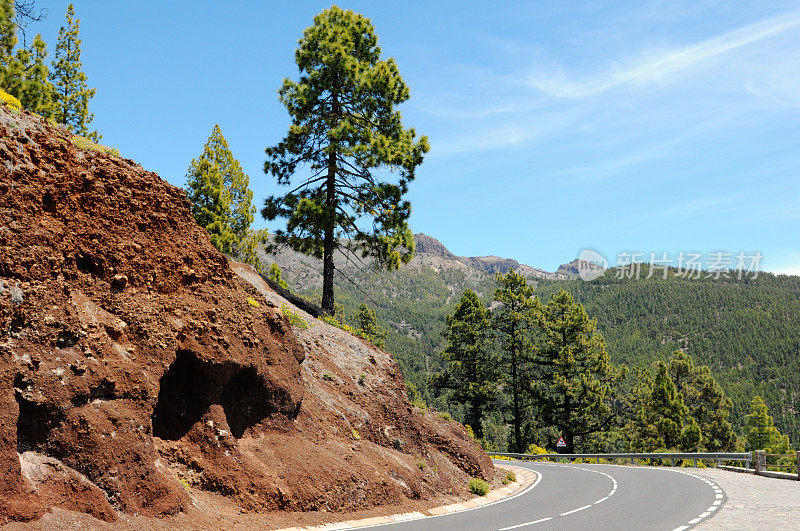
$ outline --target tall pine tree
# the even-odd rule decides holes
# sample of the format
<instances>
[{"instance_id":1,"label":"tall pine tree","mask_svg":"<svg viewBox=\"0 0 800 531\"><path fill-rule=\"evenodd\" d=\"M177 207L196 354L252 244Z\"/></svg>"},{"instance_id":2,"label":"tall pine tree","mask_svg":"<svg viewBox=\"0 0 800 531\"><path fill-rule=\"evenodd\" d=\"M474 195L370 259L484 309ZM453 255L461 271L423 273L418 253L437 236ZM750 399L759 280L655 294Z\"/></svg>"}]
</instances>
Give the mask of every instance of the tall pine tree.
<instances>
[{"instance_id":1,"label":"tall pine tree","mask_svg":"<svg viewBox=\"0 0 800 531\"><path fill-rule=\"evenodd\" d=\"M523 394L525 370L529 361L534 310L539 307L539 300L533 298L533 287L529 285L523 276L510 269L506 275L498 274L496 278L498 285L493 298L498 303L493 310L492 323L500 342L506 379L512 395L513 448L515 452L523 452L525 444L522 438L522 427L524 419Z\"/></svg>"},{"instance_id":2,"label":"tall pine tree","mask_svg":"<svg viewBox=\"0 0 800 531\"><path fill-rule=\"evenodd\" d=\"M787 436L783 434L774 426L773 417L769 415L767 407L763 400L760 396L755 396L751 402L750 410L746 418L746 450L750 451L759 450L765 450L769 453L784 454L789 451L789 441Z\"/></svg>"},{"instance_id":3,"label":"tall pine tree","mask_svg":"<svg viewBox=\"0 0 800 531\"><path fill-rule=\"evenodd\" d=\"M53 108L54 87L48 80L48 68L45 62L47 57L46 45L41 35L37 35L29 48L20 47L15 52L14 48L18 44L17 31L19 24L15 22L15 3L10 0L0 0L0 88L19 99L23 108L46 117L51 115ZM24 8L32 11L33 7L25 4Z\"/></svg>"},{"instance_id":4,"label":"tall pine tree","mask_svg":"<svg viewBox=\"0 0 800 531\"><path fill-rule=\"evenodd\" d=\"M446 371L434 375L432 379L436 388L453 390L452 399L456 402L466 405L466 423L471 426L477 438L483 438L482 418L485 408L495 399L501 375L496 352L492 344L490 334L490 314L474 291L468 289L463 294L452 315L447 315L447 326L443 333L446 343L441 355L448 367Z\"/></svg>"},{"instance_id":5,"label":"tall pine tree","mask_svg":"<svg viewBox=\"0 0 800 531\"><path fill-rule=\"evenodd\" d=\"M186 177L187 183L186 189L192 212L198 224L209 233L212 244L222 252L256 266L261 265L256 253L260 244L266 241L266 231L254 231L250 229L256 208L252 205L253 192L249 189L249 178L233 155L219 125L215 125L199 157L191 161Z\"/></svg>"},{"instance_id":6,"label":"tall pine tree","mask_svg":"<svg viewBox=\"0 0 800 531\"><path fill-rule=\"evenodd\" d=\"M13 85L18 77L16 58L14 54L14 48L17 42L16 31L16 26L14 22L14 6L12 0L0 0L0 88L14 95Z\"/></svg>"},{"instance_id":7,"label":"tall pine tree","mask_svg":"<svg viewBox=\"0 0 800 531\"><path fill-rule=\"evenodd\" d=\"M17 53L24 75L19 94L19 98L24 108L45 117L51 117L55 108L55 88L49 79L49 70L46 63L47 56L46 45L41 35L36 35L30 49Z\"/></svg>"},{"instance_id":8,"label":"tall pine tree","mask_svg":"<svg viewBox=\"0 0 800 531\"><path fill-rule=\"evenodd\" d=\"M334 313L334 252L337 248L375 258L377 265L394 270L413 256L413 238L407 224L411 207L403 197L429 147L426 137L417 138L414 129L404 129L396 106L409 98L409 92L393 59L383 60L372 23L360 14L334 6L317 15L312 26L306 29L295 53L295 60L301 74L298 81L285 79L278 94L293 120L288 133L278 145L266 149L265 172L274 176L279 184L293 187L288 193L267 198L262 213L266 219L286 218L286 229L275 231L275 243L323 259L322 308L329 313ZM400 173L397 183L380 180L389 173Z\"/></svg>"},{"instance_id":9,"label":"tall pine tree","mask_svg":"<svg viewBox=\"0 0 800 531\"><path fill-rule=\"evenodd\" d=\"M55 108L53 116L58 123L65 124L74 134L86 137L95 142L99 141L101 137L96 131L89 131L88 126L93 120L94 116L88 112L89 101L95 94L96 90L87 88L87 77L83 70L81 59L81 41L79 37L80 20L74 18L75 14L74 6L69 4L66 17L67 25L60 28L51 74L51 79L55 86Z\"/></svg>"},{"instance_id":10,"label":"tall pine tree","mask_svg":"<svg viewBox=\"0 0 800 531\"><path fill-rule=\"evenodd\" d=\"M735 451L737 444L737 438L728 419L732 406L731 400L726 397L722 389L713 377L708 366L696 366L691 356L681 351L675 351L668 365L668 373L677 390L682 396L690 417L696 421L702 433L701 447L706 451L716 452Z\"/></svg>"},{"instance_id":11,"label":"tall pine tree","mask_svg":"<svg viewBox=\"0 0 800 531\"><path fill-rule=\"evenodd\" d=\"M575 438L597 432L609 426L619 413L614 403L618 385L625 375L625 369L613 365L606 351L604 338L596 329L596 320L589 318L583 306L575 301L568 292L562 290L550 299L536 314L537 326L544 336L534 344L532 363L533 374L530 379L530 390L534 406L545 423L557 427L565 439L567 453L573 453L575 448Z\"/></svg>"}]
</instances>

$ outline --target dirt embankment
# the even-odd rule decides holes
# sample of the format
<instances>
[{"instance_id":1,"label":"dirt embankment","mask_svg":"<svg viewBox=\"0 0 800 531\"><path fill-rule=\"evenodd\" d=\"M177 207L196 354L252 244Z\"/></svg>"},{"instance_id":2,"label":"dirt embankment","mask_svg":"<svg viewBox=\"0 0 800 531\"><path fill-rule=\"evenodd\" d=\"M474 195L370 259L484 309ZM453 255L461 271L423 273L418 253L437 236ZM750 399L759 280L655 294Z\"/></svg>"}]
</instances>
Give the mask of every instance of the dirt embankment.
<instances>
[{"instance_id":1,"label":"dirt embankment","mask_svg":"<svg viewBox=\"0 0 800 531\"><path fill-rule=\"evenodd\" d=\"M204 231L193 222L183 192L129 160L74 147L69 134L28 113L12 114L0 105L0 521L36 519L55 506L111 522L126 514L159 517L198 509L195 494L220 495L248 511L349 511L409 500L464 495L471 475L495 479L492 464L458 424L410 407L399 370L391 356L338 329L303 314L307 327L291 326L280 306L285 303L246 266L232 263L214 249Z\"/></svg>"}]
</instances>

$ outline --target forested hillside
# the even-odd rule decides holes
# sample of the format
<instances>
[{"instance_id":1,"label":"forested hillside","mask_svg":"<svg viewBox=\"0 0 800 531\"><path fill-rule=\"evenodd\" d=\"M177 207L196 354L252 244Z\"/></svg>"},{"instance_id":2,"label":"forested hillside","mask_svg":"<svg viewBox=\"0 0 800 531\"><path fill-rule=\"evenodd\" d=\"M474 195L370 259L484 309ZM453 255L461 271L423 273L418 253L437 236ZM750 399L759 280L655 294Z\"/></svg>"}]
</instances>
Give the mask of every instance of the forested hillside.
<instances>
[{"instance_id":1,"label":"forested hillside","mask_svg":"<svg viewBox=\"0 0 800 531\"><path fill-rule=\"evenodd\" d=\"M690 280L677 277L643 279L617 279L613 269L591 283L580 280L531 278L536 294L544 300L563 287L585 306L590 316L598 319L598 328L606 338L610 355L615 362L650 368L658 360L666 360L675 349L683 349L700 364L708 365L734 404L731 421L740 433L752 397L756 394L763 396L779 428L795 442L800 440L800 294L800 277L762 274L756 279ZM337 280L337 301L348 315L363 301L373 308L389 330L387 349L396 355L408 382L416 386L427 403L461 418L463 413L429 385L427 376L443 368L440 353L446 314L452 313L462 291L473 288L484 302L490 302L496 285L492 274L427 242L422 249L439 249L432 253L419 252L411 263L395 272L378 272L362 264L337 260L337 266L343 273ZM280 265L291 288L310 297L319 292L319 260L285 251L263 259Z\"/></svg>"}]
</instances>

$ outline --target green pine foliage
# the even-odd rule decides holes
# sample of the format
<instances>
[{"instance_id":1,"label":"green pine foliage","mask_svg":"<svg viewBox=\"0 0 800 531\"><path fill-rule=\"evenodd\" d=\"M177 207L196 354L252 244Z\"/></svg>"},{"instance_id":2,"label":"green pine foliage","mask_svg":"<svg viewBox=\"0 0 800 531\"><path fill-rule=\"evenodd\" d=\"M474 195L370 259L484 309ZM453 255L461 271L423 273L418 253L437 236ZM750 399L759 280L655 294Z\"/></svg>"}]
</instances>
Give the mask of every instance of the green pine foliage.
<instances>
[{"instance_id":1,"label":"green pine foliage","mask_svg":"<svg viewBox=\"0 0 800 531\"><path fill-rule=\"evenodd\" d=\"M273 262L266 276L272 281L279 285L281 288L288 289L288 284L282 277L282 271L277 263Z\"/></svg>"},{"instance_id":2,"label":"green pine foliage","mask_svg":"<svg viewBox=\"0 0 800 531\"><path fill-rule=\"evenodd\" d=\"M680 351L675 351L667 367L668 373L678 392L682 395L690 417L696 424L702 436L696 445L706 451L715 452L731 452L736 450L737 438L729 419L732 403L712 375L708 366L697 366L690 355Z\"/></svg>"},{"instance_id":3,"label":"green pine foliage","mask_svg":"<svg viewBox=\"0 0 800 531\"><path fill-rule=\"evenodd\" d=\"M47 55L46 45L41 35L36 35L30 49L25 51L24 55L20 54L20 61L25 72L25 76L20 93L20 100L25 109L48 118L52 116L55 108L55 88L49 79L49 70L46 63Z\"/></svg>"},{"instance_id":4,"label":"green pine foliage","mask_svg":"<svg viewBox=\"0 0 800 531\"><path fill-rule=\"evenodd\" d=\"M403 129L400 113L394 107L410 97L393 59L382 60L373 24L364 16L334 6L317 15L312 26L305 30L294 57L301 76L297 81L285 79L279 92L281 101L289 112L292 122L286 137L275 146L266 149L265 172L274 176L279 184L293 187L287 193L267 198L262 213L266 219L286 218L286 229L276 230L274 243L323 259L322 308L329 313L334 313L334 251L340 247L364 257L371 256L383 267L394 270L413 256L413 238L407 224L411 204L403 198L429 146L425 137L417 138L414 129ZM391 173L400 174L397 182L382 181L381 177Z\"/></svg>"},{"instance_id":5,"label":"green pine foliage","mask_svg":"<svg viewBox=\"0 0 800 531\"><path fill-rule=\"evenodd\" d=\"M745 421L753 395L762 396L775 419L775 425L796 445L800 439L800 381L794 376L800 372L800 278L762 273L757 279L689 280L674 277L641 280L617 278L613 269L592 283L579 280L529 280L534 295L544 301L565 288L597 322L597 328L606 341L608 353L615 364L628 366L630 374L621 392L630 398L641 373L649 373L659 360L668 363L678 349L690 355L696 367L707 367L714 384L705 376L695 374L691 387L682 387L685 402L702 433L701 447L715 452L741 446L734 437L745 438ZM337 300L351 313L367 296L383 325L389 330L385 348L395 355L407 381L414 383L426 403L464 423L466 411L464 405L451 399L453 391L430 386L429 375L446 369L446 364L437 353L445 346L441 332L461 293L472 288L486 306L492 303L497 284L495 276L457 268L436 268L414 264L394 272L349 267L347 274L351 280L336 277ZM502 391L483 417L484 436L497 452L513 447L512 396L506 382ZM624 431L616 428L579 438L577 445L583 451L627 451L628 439ZM532 414L522 426L522 439L551 449L560 434ZM311 294L319 289L307 286L300 277L291 276L291 283L301 292Z\"/></svg>"},{"instance_id":6,"label":"green pine foliage","mask_svg":"<svg viewBox=\"0 0 800 531\"><path fill-rule=\"evenodd\" d=\"M51 74L51 80L55 86L55 104L53 116L58 123L64 124L77 135L85 137L96 143L103 137L96 131L89 131L88 126L93 121L94 115L88 112L89 100L96 94L96 89L90 89L87 85L87 76L83 71L83 66L81 60L81 41L79 37L80 20L76 19L74 7L71 3L68 7L66 16L67 24L60 28Z\"/></svg>"},{"instance_id":7,"label":"green pine foliage","mask_svg":"<svg viewBox=\"0 0 800 531\"><path fill-rule=\"evenodd\" d=\"M786 454L789 450L790 444L787 436L783 434L774 426L773 417L769 415L767 407L763 400L760 396L756 396L751 400L750 410L746 418L746 450L750 451L757 450L764 450L768 453L775 454Z\"/></svg>"},{"instance_id":8,"label":"green pine foliage","mask_svg":"<svg viewBox=\"0 0 800 531\"><path fill-rule=\"evenodd\" d=\"M546 304L535 312L535 326L541 337L535 342L531 362L533 373L530 378L529 389L534 408L546 425L555 426L565 439L567 453L575 449L575 437L581 437L609 428L619 413L615 406L618 388L627 371L612 364L603 337L596 329L596 319L590 319L582 304L576 302L568 292L562 290L552 296Z\"/></svg>"},{"instance_id":9,"label":"green pine foliage","mask_svg":"<svg viewBox=\"0 0 800 531\"><path fill-rule=\"evenodd\" d=\"M439 388L453 390L451 399L466 406L466 423L473 428L475 435L480 440L483 436L483 411L495 399L501 374L498 364L498 356L491 342L490 327L490 313L473 290L465 290L453 313L447 316L447 325L443 332L445 343L441 355L447 365L447 369L433 376L434 385Z\"/></svg>"},{"instance_id":10,"label":"green pine foliage","mask_svg":"<svg viewBox=\"0 0 800 531\"><path fill-rule=\"evenodd\" d=\"M706 367L732 403L729 419L736 433L745 434L745 420L753 396L760 395L771 409L776 425L794 441L800 441L800 382L796 375L800 373L800 277L761 273L757 279L743 278L688 280L676 277L671 270L667 279L657 278L642 280L616 277L616 270L610 270L602 277L590 282L580 280L560 281L539 281L535 292L542 298L566 288L598 321L598 328L606 339L609 352L616 363L647 368L659 361L668 361L675 350L681 350ZM727 445L731 438L723 433L719 444ZM647 277L647 268L643 265L642 278Z\"/></svg>"},{"instance_id":11,"label":"green pine foliage","mask_svg":"<svg viewBox=\"0 0 800 531\"><path fill-rule=\"evenodd\" d=\"M497 286L494 297L496 305L492 313L493 328L499 339L504 367L503 375L512 397L512 421L514 429L514 451L522 452L524 445L522 434L522 428L525 418L523 403L523 387L526 383L526 372L532 346L531 335L535 311L540 307L539 300L533 298L533 288L528 284L526 279L511 269L506 275L496 275Z\"/></svg>"},{"instance_id":12,"label":"green pine foliage","mask_svg":"<svg viewBox=\"0 0 800 531\"><path fill-rule=\"evenodd\" d=\"M46 45L41 35L36 35L31 47L14 49L18 42L16 34L17 27L14 21L14 4L12 0L0 0L0 88L19 99L22 108L49 118L54 110L54 86L49 80L49 71L46 63L47 55Z\"/></svg>"},{"instance_id":13,"label":"green pine foliage","mask_svg":"<svg viewBox=\"0 0 800 531\"><path fill-rule=\"evenodd\" d=\"M681 450L685 448L684 433L691 439L697 439L696 423L689 422L689 412L681 395L669 375L666 364L659 362L654 376L637 389L639 396L637 402L638 407L628 425L626 431L630 436L630 445L632 450L641 452L654 451Z\"/></svg>"},{"instance_id":14,"label":"green pine foliage","mask_svg":"<svg viewBox=\"0 0 800 531\"><path fill-rule=\"evenodd\" d=\"M191 161L186 177L187 181L186 190L191 206L191 210L198 224L208 232L213 245L222 252L257 267L261 267L257 254L258 249L266 242L266 231L250 230L256 208L252 204L253 193L249 188L249 178L233 155L219 125L215 125L199 157Z\"/></svg>"}]
</instances>

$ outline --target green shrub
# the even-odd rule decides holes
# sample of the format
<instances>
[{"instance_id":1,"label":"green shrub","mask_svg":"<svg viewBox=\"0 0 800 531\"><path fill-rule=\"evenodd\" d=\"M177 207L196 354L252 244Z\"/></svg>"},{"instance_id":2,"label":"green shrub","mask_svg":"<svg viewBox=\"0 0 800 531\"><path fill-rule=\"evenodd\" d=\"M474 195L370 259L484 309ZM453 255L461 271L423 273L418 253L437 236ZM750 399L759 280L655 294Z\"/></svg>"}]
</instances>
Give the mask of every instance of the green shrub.
<instances>
[{"instance_id":1,"label":"green shrub","mask_svg":"<svg viewBox=\"0 0 800 531\"><path fill-rule=\"evenodd\" d=\"M362 373L360 373L358 380L359 385L362 385L362 387L365 383L366 375L363 371Z\"/></svg>"},{"instance_id":2,"label":"green shrub","mask_svg":"<svg viewBox=\"0 0 800 531\"><path fill-rule=\"evenodd\" d=\"M260 303L253 298L251 297L247 297L247 301L250 306L258 308L259 306L260 308Z\"/></svg>"},{"instance_id":3,"label":"green shrub","mask_svg":"<svg viewBox=\"0 0 800 531\"><path fill-rule=\"evenodd\" d=\"M490 487L488 483L482 479L478 478L473 478L469 484L469 489L471 493L481 496L486 496L490 490Z\"/></svg>"},{"instance_id":4,"label":"green shrub","mask_svg":"<svg viewBox=\"0 0 800 531\"><path fill-rule=\"evenodd\" d=\"M511 471L507 471L506 474L505 478L503 480L503 485L506 485L510 483L516 482L516 477L515 473Z\"/></svg>"},{"instance_id":5,"label":"green shrub","mask_svg":"<svg viewBox=\"0 0 800 531\"><path fill-rule=\"evenodd\" d=\"M351 432L352 438L355 440L360 440L361 438L359 431L354 428L350 430L352 431Z\"/></svg>"},{"instance_id":6,"label":"green shrub","mask_svg":"<svg viewBox=\"0 0 800 531\"><path fill-rule=\"evenodd\" d=\"M423 460L418 460L417 463L417 465L419 469L424 471L427 467L427 465L425 461Z\"/></svg>"},{"instance_id":7,"label":"green shrub","mask_svg":"<svg viewBox=\"0 0 800 531\"><path fill-rule=\"evenodd\" d=\"M436 415L441 419L442 419L446 421L453 421L452 417L449 412L440 412Z\"/></svg>"}]
</instances>

